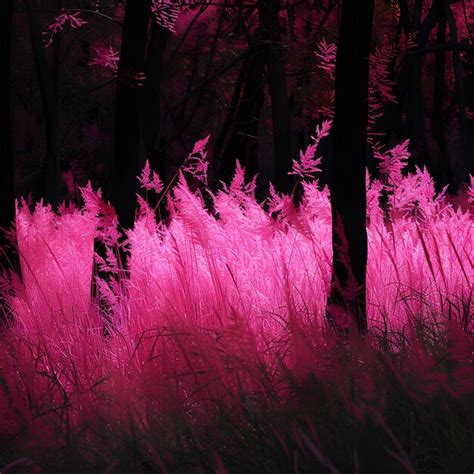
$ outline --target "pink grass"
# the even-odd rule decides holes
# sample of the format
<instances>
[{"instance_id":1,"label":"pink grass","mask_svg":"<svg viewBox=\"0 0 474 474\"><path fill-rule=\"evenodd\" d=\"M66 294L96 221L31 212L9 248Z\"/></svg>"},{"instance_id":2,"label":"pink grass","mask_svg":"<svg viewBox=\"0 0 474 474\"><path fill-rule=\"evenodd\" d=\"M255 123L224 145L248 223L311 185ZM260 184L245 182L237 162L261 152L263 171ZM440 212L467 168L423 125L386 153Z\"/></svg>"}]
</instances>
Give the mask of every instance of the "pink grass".
<instances>
[{"instance_id":1,"label":"pink grass","mask_svg":"<svg viewBox=\"0 0 474 474\"><path fill-rule=\"evenodd\" d=\"M258 394L271 406L290 397L290 377L302 382L309 374L337 384L349 409L359 417L384 400L384 389L379 386L376 369L366 369L378 343L354 349L354 358L339 365L330 362L338 345L325 328L325 305L330 280L331 228L328 192L314 183L305 183L305 199L298 211L282 196L279 217L273 220L237 178L230 190L218 193L214 200L218 221L207 212L198 193L191 191L182 176L168 200L172 218L168 227L156 222L153 214L143 202L133 230L128 231L129 277L123 277L112 237L106 259L98 261L110 272L104 280L93 276L94 237L115 234L105 232L90 199L83 209L71 209L58 215L39 203L31 213L25 204L18 208L16 225L23 280L16 284L10 302L16 319L0 340L0 375L4 385L0 392L0 439L22 432L29 439L30 448L41 450L87 428L83 443L90 448L112 432L143 433L169 429L169 416L174 413L186 416L192 426L205 426L220 409L244 410L246 396ZM391 197L391 224L387 227L378 200L380 182L368 183L369 208L368 221L369 253L367 276L368 315L371 341L381 336L395 354L410 343L411 355L402 374L388 359L384 371L394 374L415 398L444 389L455 396L474 390L466 332L471 331L472 253L471 216L467 210L456 209L434 194L430 178L420 171L399 179ZM415 338L417 324L434 329L451 327L450 356L458 363L450 381L437 371L436 355ZM340 382L350 370L357 397ZM310 450L320 450L308 437L303 439ZM102 335L105 321L111 321L109 336ZM103 303L91 295L93 284ZM277 394L279 402L272 401L271 394Z\"/></svg>"}]
</instances>

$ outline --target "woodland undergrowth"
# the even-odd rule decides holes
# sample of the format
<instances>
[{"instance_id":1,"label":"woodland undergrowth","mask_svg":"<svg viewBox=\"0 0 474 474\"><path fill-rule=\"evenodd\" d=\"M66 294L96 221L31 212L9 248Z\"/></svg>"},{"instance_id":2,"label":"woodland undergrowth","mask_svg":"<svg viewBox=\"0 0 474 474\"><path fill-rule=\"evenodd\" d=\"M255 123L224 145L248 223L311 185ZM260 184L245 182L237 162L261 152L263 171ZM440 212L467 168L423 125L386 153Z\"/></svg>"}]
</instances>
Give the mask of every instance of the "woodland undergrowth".
<instances>
[{"instance_id":1,"label":"woodland undergrowth","mask_svg":"<svg viewBox=\"0 0 474 474\"><path fill-rule=\"evenodd\" d=\"M369 246L367 285L369 333L362 338L355 335L340 338L325 322L325 308L332 260L329 191L318 184L316 150L328 124L318 129L312 145L295 161L293 172L305 190L301 205L296 209L290 196L280 195L272 188L265 204L255 200L256 181L246 182L239 166L232 184L213 194L206 186L206 139L198 142L168 190L147 164L139 179L144 194L139 196L135 227L120 235L115 212L90 185L82 190L83 206L62 205L56 212L44 204L18 203L16 229L22 277L4 270L1 284L13 314L5 323L0 338L0 464L4 472L269 472L439 472L460 473L472 471L474 367L472 337L472 182L462 205L452 205L443 192L437 193L427 170L403 171L409 157L407 141L388 151L376 150L381 169L378 180L367 176L367 227ZM169 219L157 221L156 210L166 200Z\"/></svg>"}]
</instances>

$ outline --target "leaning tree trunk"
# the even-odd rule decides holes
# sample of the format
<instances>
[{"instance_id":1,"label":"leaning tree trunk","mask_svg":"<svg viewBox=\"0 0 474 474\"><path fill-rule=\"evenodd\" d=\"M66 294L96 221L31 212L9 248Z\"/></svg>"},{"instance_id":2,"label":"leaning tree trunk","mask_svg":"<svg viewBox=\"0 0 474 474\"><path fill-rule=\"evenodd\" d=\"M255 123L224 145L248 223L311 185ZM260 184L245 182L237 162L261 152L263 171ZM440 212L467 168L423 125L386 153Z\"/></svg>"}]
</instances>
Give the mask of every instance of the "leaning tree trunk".
<instances>
[{"instance_id":1,"label":"leaning tree trunk","mask_svg":"<svg viewBox=\"0 0 474 474\"><path fill-rule=\"evenodd\" d=\"M283 58L283 49L279 21L280 0L258 0L259 27L262 44L261 50L265 61L268 79L272 111L273 134L275 161L275 170L274 183L277 190L286 193L291 191L293 180L287 175L291 170L292 163L291 148L291 136L289 116L289 104L287 91L286 76Z\"/></svg>"},{"instance_id":2,"label":"leaning tree trunk","mask_svg":"<svg viewBox=\"0 0 474 474\"><path fill-rule=\"evenodd\" d=\"M334 148L331 164L330 190L333 226L333 261L331 291L328 300L327 315L330 323L338 327L349 317L349 321L354 322L362 333L367 330L366 299L367 236L366 227L366 188L365 184L367 141L369 60L374 0L343 0L336 63L334 128Z\"/></svg>"},{"instance_id":3,"label":"leaning tree trunk","mask_svg":"<svg viewBox=\"0 0 474 474\"><path fill-rule=\"evenodd\" d=\"M147 31L150 14L150 0L128 0L126 4L122 35L121 53L118 69L118 77L116 93L115 155L112 173L112 202L118 215L120 224L125 228L133 227L136 197L137 181L140 165L140 157L144 152L142 144L142 109L141 105L142 91L138 75L143 74L145 66L145 55L147 43Z\"/></svg>"},{"instance_id":4,"label":"leaning tree trunk","mask_svg":"<svg viewBox=\"0 0 474 474\"><path fill-rule=\"evenodd\" d=\"M30 36L34 59L39 85L45 123L46 139L45 159L43 165L42 174L44 198L51 204L57 204L60 196L60 155L59 122L58 118L56 98L53 83L53 78L47 60L40 27L37 16L37 5L35 0L24 0L28 20Z\"/></svg>"}]
</instances>

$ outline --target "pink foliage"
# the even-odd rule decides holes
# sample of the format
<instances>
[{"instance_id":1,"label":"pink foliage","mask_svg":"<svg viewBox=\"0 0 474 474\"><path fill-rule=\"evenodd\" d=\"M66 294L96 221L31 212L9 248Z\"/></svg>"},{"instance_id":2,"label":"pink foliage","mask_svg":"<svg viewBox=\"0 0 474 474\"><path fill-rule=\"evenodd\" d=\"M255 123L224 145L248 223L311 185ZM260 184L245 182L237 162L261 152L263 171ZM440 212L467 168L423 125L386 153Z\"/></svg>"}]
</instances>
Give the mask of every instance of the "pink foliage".
<instances>
[{"instance_id":1,"label":"pink foliage","mask_svg":"<svg viewBox=\"0 0 474 474\"><path fill-rule=\"evenodd\" d=\"M194 3L194 0L152 0L151 6L151 10L158 25L174 33L177 20L180 13L183 8Z\"/></svg>"},{"instance_id":2,"label":"pink foliage","mask_svg":"<svg viewBox=\"0 0 474 474\"><path fill-rule=\"evenodd\" d=\"M315 159L315 154L321 139L328 136L332 125L332 121L324 121L321 126L319 124L316 128L315 135L311 137L312 143L306 148L305 152L300 151L300 157L299 161L293 160L292 172L289 172L290 175L297 175L303 179L314 178L315 173L322 171L317 167L320 165L322 158Z\"/></svg>"},{"instance_id":3,"label":"pink foliage","mask_svg":"<svg viewBox=\"0 0 474 474\"><path fill-rule=\"evenodd\" d=\"M94 47L94 55L92 59L89 63L90 66L99 66L105 69L110 69L113 73L117 73L118 69L118 65L120 58L118 51L114 50L112 46L107 47L103 46Z\"/></svg>"},{"instance_id":4,"label":"pink foliage","mask_svg":"<svg viewBox=\"0 0 474 474\"><path fill-rule=\"evenodd\" d=\"M368 129L370 138L376 135L375 128L378 118L382 117L384 106L389 102L395 102L396 100L393 90L395 84L390 67L392 63L396 63L397 59L408 49L413 47L413 42L409 41L400 47L384 46L375 50L370 57L369 82L369 100ZM317 45L315 53L318 59L318 63L317 67L323 71L332 82L335 78L337 50L337 45L334 43L329 43L323 38ZM325 117L333 118L334 94L334 90L330 94L330 107L320 107L320 111Z\"/></svg>"},{"instance_id":5,"label":"pink foliage","mask_svg":"<svg viewBox=\"0 0 474 474\"><path fill-rule=\"evenodd\" d=\"M289 370L300 381L310 373L336 384L344 370L350 370L356 396L340 388L347 405L361 420L365 412L381 409L384 397L373 375L358 363L370 355L360 352L354 365L326 368L332 342L324 332L327 293L331 285L332 246L329 192L315 181L303 183L305 194L300 208L295 208L290 199L272 189L268 212L255 200L255 180L246 181L243 168L239 165L231 185L213 196L218 220L206 210L199 190L192 191L182 172L167 199L172 217L168 226L158 222L146 199L139 197L140 210L133 229L128 230L124 248L129 251L128 272L124 272L116 250L119 237L115 212L89 184L81 190L84 208L63 207L60 215L40 203L32 212L25 203L17 209L17 235L24 281L16 281L8 297L16 318L6 342L0 342L2 376L11 396L7 401L0 389L0 437L27 425L37 450L45 449L67 413L69 430L80 432L84 426L121 426L126 431L131 421L148 429L162 429L160 414L181 410L192 412L193 424L207 419L217 399L222 407L235 407L242 394L258 392L269 381L262 376L262 367L285 398ZM414 398L430 397L442 390L460 396L472 390L471 349L459 331L454 331L449 355L458 362L450 380L436 371L436 361L411 339L407 329L418 323L432 327L463 326L472 331L472 323L462 311L470 312L472 292L472 240L469 212L453 208L434 192L432 179L424 169L403 175L402 169L408 156L407 142L379 155L385 182L368 180L368 243L367 294L370 335L400 331L413 343L413 355L404 371L393 371ZM161 193L163 185L147 163L139 178L141 187ZM383 188L390 193L390 226L385 225L378 199ZM94 271L94 238L104 242L105 254L95 257L97 269L110 275L101 278ZM204 160L208 136L197 142L191 155ZM421 220L407 209L415 199ZM328 123L317 132L315 142L328 130ZM351 324L349 316L342 314L339 322ZM35 405L28 404L26 394L38 401ZM354 295L359 289L354 281L350 289ZM304 170L313 171L311 160ZM104 324L110 335L103 337Z\"/></svg>"},{"instance_id":6,"label":"pink foliage","mask_svg":"<svg viewBox=\"0 0 474 474\"><path fill-rule=\"evenodd\" d=\"M14 299L15 311L21 314L23 330L36 340L52 324L66 327L82 318L88 313L90 302L90 286L92 274L93 242L97 220L88 214L77 209L65 209L59 216L52 212L50 207L37 204L34 212L30 212L24 201L17 211L16 227L23 281L25 286L22 291L23 297ZM37 314L42 314L41 319L35 320Z\"/></svg>"},{"instance_id":7,"label":"pink foliage","mask_svg":"<svg viewBox=\"0 0 474 474\"><path fill-rule=\"evenodd\" d=\"M209 140L210 136L210 135L200 140L195 143L192 151L185 162L183 167L183 171L187 172L196 179L204 184L207 184L207 174L209 163L207 160L207 152L205 149Z\"/></svg>"},{"instance_id":8,"label":"pink foliage","mask_svg":"<svg viewBox=\"0 0 474 474\"><path fill-rule=\"evenodd\" d=\"M468 189L468 195L469 201L472 207L474 204L474 177L473 175L469 175L470 179L470 183Z\"/></svg>"},{"instance_id":9,"label":"pink foliage","mask_svg":"<svg viewBox=\"0 0 474 474\"><path fill-rule=\"evenodd\" d=\"M89 66L97 66L110 71L116 76L118 81L127 86L134 88L143 86L146 77L143 71L127 68L124 69L119 72L119 68L120 56L119 51L115 50L112 46L107 46L100 45L95 47L94 48L94 55L89 64Z\"/></svg>"},{"instance_id":10,"label":"pink foliage","mask_svg":"<svg viewBox=\"0 0 474 474\"><path fill-rule=\"evenodd\" d=\"M157 194L160 194L163 190L163 184L159 176L155 171L151 171L150 165L148 160L147 160L143 169L138 179L141 187L148 191L153 191Z\"/></svg>"},{"instance_id":11,"label":"pink foliage","mask_svg":"<svg viewBox=\"0 0 474 474\"><path fill-rule=\"evenodd\" d=\"M377 48L370 58L369 79L369 98L368 107L369 105L368 122L369 135L373 137L377 119L383 116L384 108L387 103L392 102L396 102L396 97L393 91L395 83L391 69L391 64L395 62L399 54L399 49L391 46L384 46L381 48Z\"/></svg>"},{"instance_id":12,"label":"pink foliage","mask_svg":"<svg viewBox=\"0 0 474 474\"><path fill-rule=\"evenodd\" d=\"M80 12L66 12L61 14L56 17L54 22L49 25L47 31L42 33L45 38L45 44L48 48L53 42L55 35L59 32L64 30L65 25L69 24L72 29L76 29L88 23L80 17Z\"/></svg>"},{"instance_id":13,"label":"pink foliage","mask_svg":"<svg viewBox=\"0 0 474 474\"><path fill-rule=\"evenodd\" d=\"M108 245L113 245L117 243L120 235L118 231L117 231L118 219L114 209L110 204L103 201L101 190L94 191L89 181L85 188L79 188L84 202L84 210L91 218L98 219L96 224L95 237L102 241Z\"/></svg>"},{"instance_id":14,"label":"pink foliage","mask_svg":"<svg viewBox=\"0 0 474 474\"><path fill-rule=\"evenodd\" d=\"M408 148L409 146L409 140L405 140L404 142L384 152L383 153L381 147L375 146L374 149L374 156L380 161L379 166L380 171L387 185L393 188L397 187L403 181L402 171L405 167L410 156Z\"/></svg>"},{"instance_id":15,"label":"pink foliage","mask_svg":"<svg viewBox=\"0 0 474 474\"><path fill-rule=\"evenodd\" d=\"M326 72L331 79L334 79L335 75L335 69L337 50L337 45L334 43L329 43L323 38L318 44L315 53L319 60L318 65L319 68Z\"/></svg>"},{"instance_id":16,"label":"pink foliage","mask_svg":"<svg viewBox=\"0 0 474 474\"><path fill-rule=\"evenodd\" d=\"M175 33L175 24L177 20L179 13L179 6L178 2L172 2L164 0L152 0L151 10L155 18L157 24L170 31Z\"/></svg>"}]
</instances>

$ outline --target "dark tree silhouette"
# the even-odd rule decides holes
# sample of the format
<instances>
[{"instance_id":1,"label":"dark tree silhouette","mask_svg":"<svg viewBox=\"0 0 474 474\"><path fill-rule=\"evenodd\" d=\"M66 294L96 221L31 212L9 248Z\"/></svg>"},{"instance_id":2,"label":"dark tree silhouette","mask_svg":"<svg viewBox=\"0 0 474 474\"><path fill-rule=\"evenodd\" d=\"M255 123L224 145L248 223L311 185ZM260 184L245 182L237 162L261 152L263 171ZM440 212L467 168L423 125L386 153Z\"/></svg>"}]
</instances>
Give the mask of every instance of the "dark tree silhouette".
<instances>
[{"instance_id":1,"label":"dark tree silhouette","mask_svg":"<svg viewBox=\"0 0 474 474\"><path fill-rule=\"evenodd\" d=\"M451 52L452 58L454 78L454 95L458 108L458 113L459 129L462 153L461 162L465 167L463 179L468 179L467 170L472 171L474 168L474 154L472 137L469 131L468 116L466 106L466 99L464 83L464 73L459 49L453 48ZM456 44L458 35L456 21L449 0L443 0L443 4L449 30L449 37L451 44Z\"/></svg>"},{"instance_id":2,"label":"dark tree silhouette","mask_svg":"<svg viewBox=\"0 0 474 474\"><path fill-rule=\"evenodd\" d=\"M367 256L366 207L366 189L365 182L367 143L369 61L374 0L343 0L342 5L336 66L335 93L334 140L334 149L331 161L330 189L333 226L333 265L331 291L328 300L328 317L330 322L337 325L340 321L341 315L349 315L354 319L360 331L365 332L367 328L365 289Z\"/></svg>"},{"instance_id":3,"label":"dark tree silhouette","mask_svg":"<svg viewBox=\"0 0 474 474\"><path fill-rule=\"evenodd\" d=\"M0 269L14 269L18 272L20 268L17 253L12 243L6 237L5 232L13 223L15 215L14 157L12 143L12 130L10 100L10 62L11 40L14 0L0 0L0 6L2 13L0 17L0 67L1 71L0 78L0 107L4 118L0 130L0 156L2 167L0 182ZM5 316L9 317L10 312L3 293L0 296L0 322Z\"/></svg>"},{"instance_id":4,"label":"dark tree silhouette","mask_svg":"<svg viewBox=\"0 0 474 474\"><path fill-rule=\"evenodd\" d=\"M389 102L385 108L385 112L379 127L385 135L387 142L396 141L410 137L412 149L420 152L415 155L419 165L430 164L425 162L427 157L422 155L426 149L424 142L425 128L423 114L423 103L420 91L425 56L411 51L405 58L398 73L394 92L397 98L396 102ZM406 2L401 1L401 13L404 12L404 30L415 35L415 39L417 50L425 48L438 19L437 6L434 2L422 20L422 12L423 0L416 0L411 13L411 21L407 24L406 16L410 17Z\"/></svg>"},{"instance_id":5,"label":"dark tree silhouette","mask_svg":"<svg viewBox=\"0 0 474 474\"><path fill-rule=\"evenodd\" d=\"M227 184L233 178L237 158L245 168L247 176L253 176L259 172L257 157L258 129L264 98L265 78L268 82L272 112L272 124L275 162L273 181L278 191L290 193L292 180L288 176L291 166L291 135L289 117L290 111L283 54L283 47L279 21L280 1L259 0L257 5L259 22L258 29L247 51L235 85L233 96L226 119L217 142L219 171L219 178Z\"/></svg>"},{"instance_id":6,"label":"dark tree silhouette","mask_svg":"<svg viewBox=\"0 0 474 474\"><path fill-rule=\"evenodd\" d=\"M445 59L446 53L443 49L436 50L435 77L433 99L433 107L431 125L431 130L439 149L437 169L437 180L441 183L452 183L452 176L447 145L445 140L444 123L445 118L443 109L445 100L446 63ZM438 10L437 45L443 45L446 41L446 29L447 25L446 12L443 4L444 0L437 0Z\"/></svg>"},{"instance_id":7,"label":"dark tree silhouette","mask_svg":"<svg viewBox=\"0 0 474 474\"><path fill-rule=\"evenodd\" d=\"M146 78L143 90L143 107L142 111L143 125L143 140L145 149L146 157L149 161L152 168L160 173L164 178L164 170L163 155L160 149L160 134L162 122L162 113L160 101L160 93L163 74L163 60L169 37L169 31L153 21L151 27L150 37L146 53L144 74Z\"/></svg>"},{"instance_id":8,"label":"dark tree silhouette","mask_svg":"<svg viewBox=\"0 0 474 474\"><path fill-rule=\"evenodd\" d=\"M398 5L400 13L399 16L399 23L397 27L397 33L396 44L398 44L400 40L402 31L407 39L410 32L410 17L408 4L408 0L398 0Z\"/></svg>"},{"instance_id":9,"label":"dark tree silhouette","mask_svg":"<svg viewBox=\"0 0 474 474\"><path fill-rule=\"evenodd\" d=\"M217 143L217 147L219 151L220 179L226 183L230 182L234 174L237 158L245 168L249 177L258 173L257 153L258 131L259 123L264 97L264 61L255 46L251 46L245 59L236 82L233 96L226 119Z\"/></svg>"},{"instance_id":10,"label":"dark tree silhouette","mask_svg":"<svg viewBox=\"0 0 474 474\"><path fill-rule=\"evenodd\" d=\"M411 144L420 152L417 160L419 165L431 165L427 162L426 149L427 151L424 117L424 110L423 95L420 93L423 69L426 57L422 55L412 55L408 59L406 66L407 75L403 74L405 71L401 71L399 84L401 87L398 91L398 100L400 104L401 119L404 124L402 135L407 136L411 139ZM436 1L433 3L425 18L421 21L423 5L423 0L418 0L415 4L413 16L414 16L412 32L420 31L417 35L417 43L418 47L424 47L427 43L438 18ZM405 120L402 119L404 114Z\"/></svg>"},{"instance_id":11,"label":"dark tree silhouette","mask_svg":"<svg viewBox=\"0 0 474 474\"><path fill-rule=\"evenodd\" d=\"M277 190L287 193L291 192L292 182L288 175L292 165L291 152L291 135L289 117L289 104L285 68L283 57L283 47L279 21L280 0L258 0L259 32L262 45L262 54L265 62L268 79L272 111L273 135L274 145L275 167L274 183Z\"/></svg>"},{"instance_id":12,"label":"dark tree silhouette","mask_svg":"<svg viewBox=\"0 0 474 474\"><path fill-rule=\"evenodd\" d=\"M59 124L57 108L57 99L54 87L53 77L47 59L42 34L38 20L38 6L36 0L25 0L24 4L26 9L31 43L36 70L39 86L45 123L46 142L45 157L43 164L42 176L43 196L47 201L53 204L57 204L60 197L60 147Z\"/></svg>"},{"instance_id":13,"label":"dark tree silhouette","mask_svg":"<svg viewBox=\"0 0 474 474\"><path fill-rule=\"evenodd\" d=\"M53 86L55 93L56 101L59 102L59 90L61 54L61 31L58 31L54 36L52 46L53 51L52 54L52 74ZM62 0L52 0L52 5L54 9L58 11L58 12L62 10Z\"/></svg>"},{"instance_id":14,"label":"dark tree silhouette","mask_svg":"<svg viewBox=\"0 0 474 474\"><path fill-rule=\"evenodd\" d=\"M147 32L150 15L150 0L130 0L126 2L122 33L122 41L120 59L118 69L118 77L116 93L115 153L112 174L112 202L118 214L120 224L125 228L133 227L135 207L137 182L141 160L144 155L142 136L142 95L143 91L140 85L140 80L136 75L143 74L145 67L145 58L147 42Z\"/></svg>"},{"instance_id":15,"label":"dark tree silhouette","mask_svg":"<svg viewBox=\"0 0 474 474\"><path fill-rule=\"evenodd\" d=\"M9 82L10 74L10 63L11 37L13 13L13 0L1 0L0 4L2 13L0 17L0 66L1 70L0 79L0 107L4 118L0 131L0 155L2 163L2 169L0 185L0 226L5 229L11 226L14 219L15 213L14 170L14 162L12 146L12 128L10 104L10 86Z\"/></svg>"}]
</instances>

